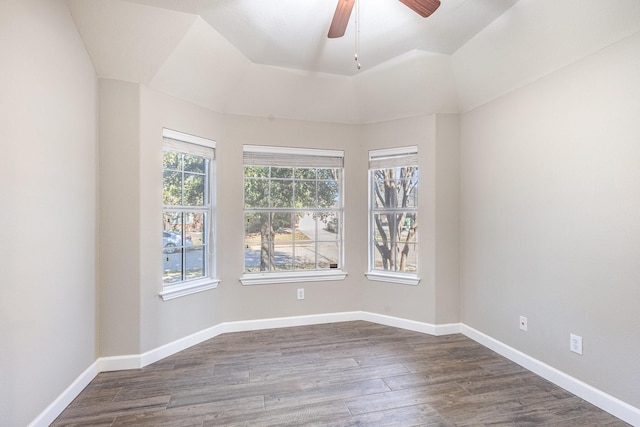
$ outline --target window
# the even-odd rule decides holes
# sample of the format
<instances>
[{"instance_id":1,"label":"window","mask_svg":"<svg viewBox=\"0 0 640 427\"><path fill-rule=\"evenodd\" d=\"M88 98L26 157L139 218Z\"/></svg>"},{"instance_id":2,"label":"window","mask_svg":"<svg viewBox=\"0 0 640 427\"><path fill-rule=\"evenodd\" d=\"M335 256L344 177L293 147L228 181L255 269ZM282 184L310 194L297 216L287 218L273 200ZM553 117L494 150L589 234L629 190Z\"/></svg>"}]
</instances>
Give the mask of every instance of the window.
<instances>
[{"instance_id":1,"label":"window","mask_svg":"<svg viewBox=\"0 0 640 427\"><path fill-rule=\"evenodd\" d=\"M163 289L161 295L165 300L216 287L219 281L212 279L215 265L213 254L213 187L215 142L205 139L170 130L163 129L163 223L162 227Z\"/></svg>"},{"instance_id":2,"label":"window","mask_svg":"<svg viewBox=\"0 0 640 427\"><path fill-rule=\"evenodd\" d=\"M244 150L244 245L245 251L243 284L253 284L308 280L329 280L342 279L346 276L342 271L343 198L342 181L344 155L342 151L255 146L245 145Z\"/></svg>"},{"instance_id":3,"label":"window","mask_svg":"<svg viewBox=\"0 0 640 427\"><path fill-rule=\"evenodd\" d=\"M416 146L369 151L369 271L367 275L368 279L397 282L407 284L416 284L420 281L417 276L418 224L418 159Z\"/></svg>"}]
</instances>

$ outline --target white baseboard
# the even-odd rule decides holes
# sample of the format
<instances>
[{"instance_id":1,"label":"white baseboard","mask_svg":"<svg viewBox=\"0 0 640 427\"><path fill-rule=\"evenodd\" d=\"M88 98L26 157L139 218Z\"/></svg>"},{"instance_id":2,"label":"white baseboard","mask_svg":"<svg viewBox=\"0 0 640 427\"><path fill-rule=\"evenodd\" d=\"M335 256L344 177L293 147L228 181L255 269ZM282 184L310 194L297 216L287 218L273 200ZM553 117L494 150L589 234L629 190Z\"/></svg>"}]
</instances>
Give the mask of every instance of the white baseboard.
<instances>
[{"instance_id":1,"label":"white baseboard","mask_svg":"<svg viewBox=\"0 0 640 427\"><path fill-rule=\"evenodd\" d=\"M398 328L437 336L459 333L460 331L460 323L452 324L436 325L428 323L420 322L396 317L367 312L359 312L360 316L357 320L362 320Z\"/></svg>"},{"instance_id":2,"label":"white baseboard","mask_svg":"<svg viewBox=\"0 0 640 427\"><path fill-rule=\"evenodd\" d=\"M132 355L104 357L98 359L99 372L133 369L138 369L148 365L224 333L288 327L340 322L356 320L361 319L361 312L345 312L339 313L323 314L253 320L229 322L224 322L146 352L140 355Z\"/></svg>"},{"instance_id":3,"label":"white baseboard","mask_svg":"<svg viewBox=\"0 0 640 427\"><path fill-rule=\"evenodd\" d=\"M37 417L29 424L29 427L48 427L62 412L80 393L96 376L99 372L97 362L95 362L84 371L74 382Z\"/></svg>"},{"instance_id":4,"label":"white baseboard","mask_svg":"<svg viewBox=\"0 0 640 427\"><path fill-rule=\"evenodd\" d=\"M611 414L634 426L640 426L640 409L632 406L577 379L555 368L505 344L487 335L461 323L461 333L488 348L540 376Z\"/></svg>"},{"instance_id":5,"label":"white baseboard","mask_svg":"<svg viewBox=\"0 0 640 427\"><path fill-rule=\"evenodd\" d=\"M89 383L100 372L141 368L155 362L224 333L342 322L360 320L437 336L450 334L461 333L490 349L619 418L635 426L640 426L640 410L624 402L570 376L495 339L463 324L457 323L437 325L385 315L361 311L241 321L221 323L141 354L99 358L82 374L44 411L31 423L30 427L48 426Z\"/></svg>"}]
</instances>

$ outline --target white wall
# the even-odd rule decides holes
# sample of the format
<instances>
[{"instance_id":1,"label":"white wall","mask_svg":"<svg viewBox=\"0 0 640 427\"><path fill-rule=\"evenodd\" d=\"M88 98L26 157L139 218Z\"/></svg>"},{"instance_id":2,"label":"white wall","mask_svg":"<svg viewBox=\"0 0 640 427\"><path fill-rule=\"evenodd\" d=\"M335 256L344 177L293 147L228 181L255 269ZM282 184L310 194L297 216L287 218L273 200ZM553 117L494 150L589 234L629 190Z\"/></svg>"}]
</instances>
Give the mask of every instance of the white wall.
<instances>
[{"instance_id":1,"label":"white wall","mask_svg":"<svg viewBox=\"0 0 640 427\"><path fill-rule=\"evenodd\" d=\"M640 322L640 262L640 185L640 40L638 33L462 116L461 126L462 216L462 322L636 407L640 407L640 378L638 326ZM569 333L581 335L584 340L584 355L569 353ZM519 315L528 317L528 333L518 331Z\"/></svg>"},{"instance_id":2,"label":"white wall","mask_svg":"<svg viewBox=\"0 0 640 427\"><path fill-rule=\"evenodd\" d=\"M96 358L96 232L97 214L96 88L95 73L64 2L51 0L5 0L0 2L0 122L0 142L2 149L0 160L0 222L1 226L0 265L3 296L0 300L0 424L10 426L26 425L59 396Z\"/></svg>"}]
</instances>

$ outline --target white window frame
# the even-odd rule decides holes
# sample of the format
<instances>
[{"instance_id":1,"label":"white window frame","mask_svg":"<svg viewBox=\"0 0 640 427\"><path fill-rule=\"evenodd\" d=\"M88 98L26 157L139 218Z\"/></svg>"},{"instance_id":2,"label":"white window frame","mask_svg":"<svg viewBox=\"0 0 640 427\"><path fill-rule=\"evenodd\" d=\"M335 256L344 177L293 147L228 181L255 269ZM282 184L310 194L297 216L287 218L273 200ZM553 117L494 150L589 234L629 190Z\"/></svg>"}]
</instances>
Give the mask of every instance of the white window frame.
<instances>
[{"instance_id":1,"label":"white window frame","mask_svg":"<svg viewBox=\"0 0 640 427\"><path fill-rule=\"evenodd\" d=\"M365 275L369 280L396 283L407 285L418 285L420 281L417 270L415 273L410 273L394 271L386 271L373 268L376 249L373 242L374 227L373 220L373 208L374 204L373 187L374 183L373 174L373 170L401 166L410 166L407 162L419 167L418 162L418 146L407 146L394 148L371 150L369 152L368 187L368 270ZM418 212L418 206L415 207L416 215ZM417 241L417 246L419 249L419 241ZM419 270L419 264L415 266ZM416 190L419 191L419 184Z\"/></svg>"},{"instance_id":2,"label":"white window frame","mask_svg":"<svg viewBox=\"0 0 640 427\"><path fill-rule=\"evenodd\" d=\"M163 285L162 290L159 294L164 301L216 288L220 281L216 276L216 229L215 212L216 202L214 189L216 180L215 167L215 152L216 142L208 139L184 133L169 129L163 128L163 152L168 151L181 152L209 158L208 182L207 187L209 202L206 211L208 219L205 229L208 233L207 258L205 262L205 276L197 279L183 281L173 284ZM163 204L163 213L165 208Z\"/></svg>"},{"instance_id":3,"label":"white window frame","mask_svg":"<svg viewBox=\"0 0 640 427\"><path fill-rule=\"evenodd\" d=\"M254 285L284 283L294 283L316 281L325 281L344 280L348 274L342 269L344 262L344 168L343 162L345 152L341 150L310 149L285 147L250 145L243 145L244 157L260 158L265 162L265 166L294 167L300 165L295 162L303 156L311 162L315 159L321 162L326 158L339 158L341 171L340 178L340 205L339 209L342 220L338 224L340 236L339 245L339 268L323 270L301 270L269 272L244 272L240 279L241 285ZM247 164L245 159L242 170ZM243 205L245 200L243 191ZM243 260L246 258L243 253Z\"/></svg>"}]
</instances>

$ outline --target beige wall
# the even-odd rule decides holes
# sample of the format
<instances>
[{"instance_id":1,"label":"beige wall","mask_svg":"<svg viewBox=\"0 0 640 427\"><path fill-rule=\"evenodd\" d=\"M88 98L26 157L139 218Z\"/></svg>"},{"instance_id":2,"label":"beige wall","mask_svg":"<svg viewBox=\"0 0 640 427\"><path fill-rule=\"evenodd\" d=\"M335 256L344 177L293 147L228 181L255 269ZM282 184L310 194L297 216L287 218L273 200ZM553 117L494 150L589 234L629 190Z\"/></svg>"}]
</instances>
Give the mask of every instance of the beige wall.
<instances>
[{"instance_id":1,"label":"beige wall","mask_svg":"<svg viewBox=\"0 0 640 427\"><path fill-rule=\"evenodd\" d=\"M30 1L0 0L0 142L3 151L0 157L0 236L0 281L3 294L0 303L0 425L26 426L96 360L96 244L97 230L96 80L94 71L74 24L63 2L52 0Z\"/></svg>"},{"instance_id":2,"label":"beige wall","mask_svg":"<svg viewBox=\"0 0 640 427\"><path fill-rule=\"evenodd\" d=\"M433 297L436 307L434 324L460 323L460 266L459 262L460 250L460 155L459 114L438 114L436 118L435 141L436 141L434 170L430 176L435 181L435 239L436 245L434 257L435 261L435 293Z\"/></svg>"},{"instance_id":3,"label":"beige wall","mask_svg":"<svg viewBox=\"0 0 640 427\"><path fill-rule=\"evenodd\" d=\"M361 190L363 194L362 206L367 207L367 186L366 176L367 172L368 150L416 145L418 146L420 182L418 197L419 209L419 222L418 237L419 241L418 258L418 274L421 280L418 286L406 285L376 281L370 281L363 277L364 282L362 310L419 321L433 323L435 319L435 256L435 171L435 139L436 119L434 115L413 118L396 120L367 125L363 126L363 145L365 149L362 155L364 163L360 172L364 177ZM362 276L366 271L367 237L366 230L359 248L365 255L363 267L358 273ZM365 228L367 221L365 209L362 219Z\"/></svg>"},{"instance_id":4,"label":"beige wall","mask_svg":"<svg viewBox=\"0 0 640 427\"><path fill-rule=\"evenodd\" d=\"M462 322L570 375L635 406L640 407L639 325L640 233L640 143L640 34L636 34L490 103L465 113L461 118L462 223ZM584 338L584 354L580 356L568 351L570 332ZM517 328L520 314L528 317L528 333Z\"/></svg>"},{"instance_id":5,"label":"beige wall","mask_svg":"<svg viewBox=\"0 0 640 427\"><path fill-rule=\"evenodd\" d=\"M557 25L541 39L534 21L549 16L546 2L521 2L449 59L436 57L439 75L453 71L463 114L435 114L362 125L349 125L222 114L171 97L132 82L99 80L99 122L96 118L96 77L73 22L62 0L0 0L0 94L2 156L0 160L0 221L3 225L0 259L5 296L0 303L0 420L22 426L33 419L100 356L139 354L226 321L363 310L439 325L461 321L525 353L638 407L640 341L637 337L640 266L639 189L640 40L632 13L638 3L617 0L610 17L597 22L596 39L582 37L594 27L582 18L577 27ZM243 286L237 281L242 272L242 143L345 149L345 244L347 280L334 282ZM219 288L166 302L157 297L161 287L160 246L162 126L217 140L218 258ZM420 286L367 281L367 153L368 149L418 144L422 182L420 190ZM451 77L432 87L442 95L426 101L439 112L455 111ZM385 86L390 95L375 100L390 115L373 120L388 120L398 111L383 104L402 104L404 94ZM584 336L585 355L579 357L567 350L569 332ZM378 73L364 76L356 85L385 83L387 79ZM411 105L422 111L424 94L411 92ZM529 317L529 333L517 329L518 315ZM527 65L520 61L523 46L530 46ZM573 16L570 2L563 5L561 16ZM305 301L295 299L297 287L305 287ZM275 105L261 98L261 113ZM287 99L278 99L278 106L292 108ZM635 36L604 47L636 31ZM487 60L492 54L507 60Z\"/></svg>"},{"instance_id":6,"label":"beige wall","mask_svg":"<svg viewBox=\"0 0 640 427\"><path fill-rule=\"evenodd\" d=\"M438 246L447 256L455 255L457 248L457 116L429 116L363 126L298 121L219 114L146 88L127 83L101 80L101 124L107 127L101 142L105 157L101 170L104 201L116 200L102 210L104 236L101 269L103 276L101 295L101 317L105 330L101 335L101 355L128 354L147 351L223 322L363 310L431 323L458 321L457 261L441 261L436 275L435 254ZM345 271L349 274L344 281L243 286L238 282L243 270L242 169L242 144L339 149L345 150ZM222 280L217 289L163 302L158 294L162 288L159 225L161 220L161 160L163 127L216 140L218 277ZM367 265L367 148L419 145L422 182L420 197L421 215L425 219L420 232L420 286L413 286L367 281L364 275ZM131 153L131 161L140 163L138 168L123 167L109 153ZM118 228L132 236L130 248L121 248L118 238L108 238ZM139 93L140 139L135 141L137 109ZM436 180L436 152L442 157L443 168ZM296 300L296 290L305 287L305 301ZM130 206L125 217L115 206ZM436 216L436 197L444 202ZM442 297L442 305L436 301L436 285ZM127 175L132 179L128 185L121 181ZM442 139L435 143L438 131Z\"/></svg>"},{"instance_id":7,"label":"beige wall","mask_svg":"<svg viewBox=\"0 0 640 427\"><path fill-rule=\"evenodd\" d=\"M140 128L140 92L137 84L101 79L99 83L100 191L100 237L99 241L100 267L99 312L99 356L114 356L140 353L140 256L141 239L139 221L141 207L140 192L140 167L141 157L139 140Z\"/></svg>"},{"instance_id":8,"label":"beige wall","mask_svg":"<svg viewBox=\"0 0 640 427\"><path fill-rule=\"evenodd\" d=\"M141 213L139 221L141 233L141 296L142 351L146 351L222 322L358 310L366 255L362 255L358 239L365 233L359 215L366 215L358 205L366 195L359 194L361 188L348 177L346 181L346 223L345 250L349 254L344 267L349 274L345 281L312 283L244 286L238 281L243 271L243 199L242 144L345 149L346 170L366 169L366 161L362 160L358 126L225 115L219 114L143 87L141 110ZM158 229L161 218L161 169L162 131L164 127L216 140L217 254L218 276L222 281L217 289L164 302L157 296L162 286L161 267L158 249L161 244ZM305 287L305 300L299 301L295 298L298 287Z\"/></svg>"}]
</instances>

